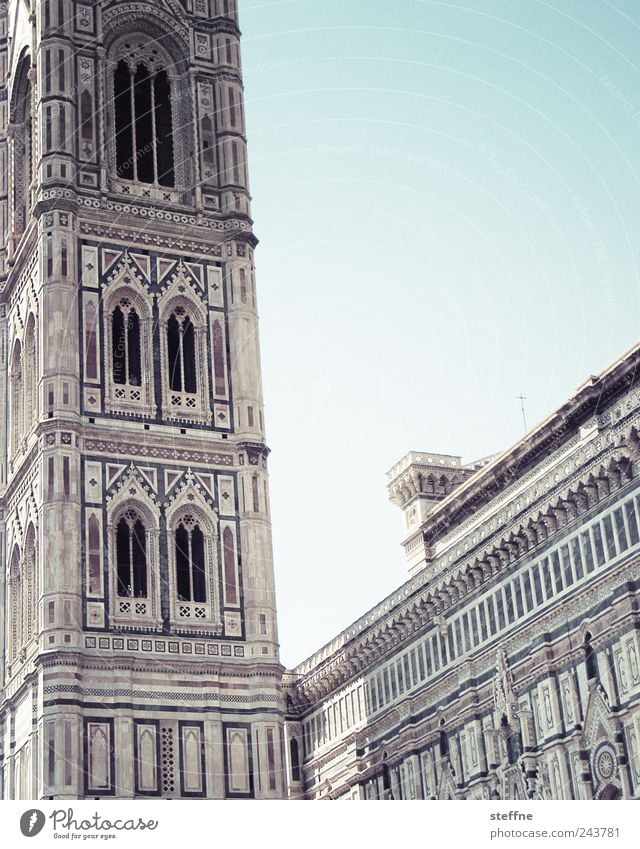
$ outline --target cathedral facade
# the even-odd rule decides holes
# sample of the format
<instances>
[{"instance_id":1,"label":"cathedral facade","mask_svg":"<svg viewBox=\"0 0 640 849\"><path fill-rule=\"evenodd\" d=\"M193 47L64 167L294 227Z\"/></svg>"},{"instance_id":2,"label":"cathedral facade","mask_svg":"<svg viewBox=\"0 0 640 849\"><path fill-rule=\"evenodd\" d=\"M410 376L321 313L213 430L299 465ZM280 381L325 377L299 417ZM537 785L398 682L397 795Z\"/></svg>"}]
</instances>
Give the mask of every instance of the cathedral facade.
<instances>
[{"instance_id":1,"label":"cathedral facade","mask_svg":"<svg viewBox=\"0 0 640 849\"><path fill-rule=\"evenodd\" d=\"M572 398L504 454L466 468L457 457L410 451L388 474L389 497L403 510L406 533L403 543L409 567L409 580L302 664L286 674L288 762L291 799L640 799L640 402L639 345L602 373L583 384Z\"/></svg>"},{"instance_id":2,"label":"cathedral facade","mask_svg":"<svg viewBox=\"0 0 640 849\"><path fill-rule=\"evenodd\" d=\"M7 413L0 418L0 590L2 671L0 709L1 794L4 799L162 798L280 798L285 794L282 677L278 654L253 257L254 245L248 191L236 0L77 0L13 0L0 6L0 393Z\"/></svg>"},{"instance_id":3,"label":"cathedral facade","mask_svg":"<svg viewBox=\"0 0 640 849\"><path fill-rule=\"evenodd\" d=\"M640 396L638 347L583 385L567 403L503 455L468 467L458 457L411 452L389 472L389 494L404 514L409 581L302 664L286 673L279 663L255 286L236 0L13 0L0 4L0 254L0 481L0 796L5 799L183 798L214 799L608 799L640 797Z\"/></svg>"}]
</instances>

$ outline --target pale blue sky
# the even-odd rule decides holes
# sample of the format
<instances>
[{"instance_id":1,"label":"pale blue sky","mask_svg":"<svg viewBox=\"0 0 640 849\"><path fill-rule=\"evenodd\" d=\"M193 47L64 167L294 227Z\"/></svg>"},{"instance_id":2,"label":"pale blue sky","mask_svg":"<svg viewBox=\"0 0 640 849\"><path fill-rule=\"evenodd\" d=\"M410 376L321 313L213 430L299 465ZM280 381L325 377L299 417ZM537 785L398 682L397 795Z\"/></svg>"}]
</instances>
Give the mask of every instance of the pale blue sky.
<instances>
[{"instance_id":1,"label":"pale blue sky","mask_svg":"<svg viewBox=\"0 0 640 849\"><path fill-rule=\"evenodd\" d=\"M386 500L385 471L410 449L460 454L466 462L505 449L523 433L518 394L525 394L528 425L545 417L590 374L601 370L639 337L640 124L640 3L597 0L476 0L472 2L295 0L275 3L240 0L253 213L258 237L257 270L276 568L282 659L289 666L303 659L406 579L400 511Z\"/></svg>"}]
</instances>

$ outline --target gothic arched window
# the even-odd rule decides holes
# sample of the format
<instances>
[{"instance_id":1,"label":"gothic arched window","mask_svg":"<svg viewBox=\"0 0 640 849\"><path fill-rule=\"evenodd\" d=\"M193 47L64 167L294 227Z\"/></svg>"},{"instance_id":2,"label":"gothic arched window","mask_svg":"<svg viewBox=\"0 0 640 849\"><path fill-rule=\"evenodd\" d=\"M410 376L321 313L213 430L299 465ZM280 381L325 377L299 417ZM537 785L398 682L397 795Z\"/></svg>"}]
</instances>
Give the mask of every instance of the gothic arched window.
<instances>
[{"instance_id":1,"label":"gothic arched window","mask_svg":"<svg viewBox=\"0 0 640 849\"><path fill-rule=\"evenodd\" d=\"M30 57L26 56L20 62L15 78L16 89L12 106L12 118L14 129L12 138L13 154L12 182L13 186L13 227L16 246L19 238L26 228L28 215L31 207L31 185L33 177L34 143L34 132L32 112L32 88L29 76L31 62Z\"/></svg>"},{"instance_id":2,"label":"gothic arched window","mask_svg":"<svg viewBox=\"0 0 640 849\"><path fill-rule=\"evenodd\" d=\"M11 386L11 433L12 449L14 456L17 451L22 436L23 426L24 403L23 392L23 375L22 348L20 342L16 341L14 348L11 366L11 378L10 382Z\"/></svg>"},{"instance_id":3,"label":"gothic arched window","mask_svg":"<svg viewBox=\"0 0 640 849\"><path fill-rule=\"evenodd\" d=\"M175 550L176 590L179 601L206 603L207 598L204 536L193 514L185 514L179 523L175 531Z\"/></svg>"},{"instance_id":4,"label":"gothic arched window","mask_svg":"<svg viewBox=\"0 0 640 849\"><path fill-rule=\"evenodd\" d=\"M196 300L180 295L168 300L161 310L161 323L160 340L162 368L162 411L164 418L173 419L211 422L211 407L209 375L209 338L206 315Z\"/></svg>"},{"instance_id":5,"label":"gothic arched window","mask_svg":"<svg viewBox=\"0 0 640 849\"><path fill-rule=\"evenodd\" d=\"M24 578L25 606L24 635L24 643L28 643L37 632L38 588L38 583L36 549L36 538L34 525L30 525L26 535L25 548L24 568L25 574Z\"/></svg>"},{"instance_id":6,"label":"gothic arched window","mask_svg":"<svg viewBox=\"0 0 640 849\"><path fill-rule=\"evenodd\" d=\"M24 387L24 421L25 423L27 432L33 423L37 420L37 394L38 392L37 381L38 376L37 369L35 319L33 313L28 318L25 340Z\"/></svg>"},{"instance_id":7,"label":"gothic arched window","mask_svg":"<svg viewBox=\"0 0 640 849\"><path fill-rule=\"evenodd\" d=\"M191 393L197 393L195 334L194 325L182 305L174 309L167 323L167 342L169 387L171 391Z\"/></svg>"},{"instance_id":8,"label":"gothic arched window","mask_svg":"<svg viewBox=\"0 0 640 849\"><path fill-rule=\"evenodd\" d=\"M10 658L12 661L16 659L22 645L24 606L22 573L20 559L20 548L16 545L13 550L11 561L10 574L10 613L11 617L10 638L11 651L10 652Z\"/></svg>"},{"instance_id":9,"label":"gothic arched window","mask_svg":"<svg viewBox=\"0 0 640 849\"><path fill-rule=\"evenodd\" d=\"M119 289L108 298L105 308L106 319L106 331L104 339L107 383L106 402L107 409L138 415L151 415L155 412L154 403L152 339L151 332L150 308L143 293L137 292L126 274L122 281L127 285L127 289ZM89 364L89 351L86 358Z\"/></svg>"},{"instance_id":10,"label":"gothic arched window","mask_svg":"<svg viewBox=\"0 0 640 849\"><path fill-rule=\"evenodd\" d=\"M123 597L146 598L148 582L147 575L146 533L145 528L136 510L128 509L119 520L116 530L117 595Z\"/></svg>"},{"instance_id":11,"label":"gothic arched window","mask_svg":"<svg viewBox=\"0 0 640 849\"><path fill-rule=\"evenodd\" d=\"M122 297L111 315L112 327L112 354L113 382L119 385L140 386L142 377L141 370L141 347L140 318L128 298Z\"/></svg>"},{"instance_id":12,"label":"gothic arched window","mask_svg":"<svg viewBox=\"0 0 640 849\"><path fill-rule=\"evenodd\" d=\"M125 179L167 187L175 186L171 93L171 84L166 71L158 66L152 67L145 61L138 61L135 65L121 58L116 65L114 77L116 168L118 176Z\"/></svg>"}]
</instances>

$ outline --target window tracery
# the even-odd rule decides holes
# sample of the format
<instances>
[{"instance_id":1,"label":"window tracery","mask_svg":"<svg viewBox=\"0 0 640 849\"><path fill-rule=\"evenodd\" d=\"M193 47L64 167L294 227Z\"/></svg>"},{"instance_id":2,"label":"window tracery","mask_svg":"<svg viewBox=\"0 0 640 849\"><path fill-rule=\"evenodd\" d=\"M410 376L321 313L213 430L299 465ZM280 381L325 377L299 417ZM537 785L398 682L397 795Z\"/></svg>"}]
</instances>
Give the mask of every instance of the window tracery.
<instances>
[{"instance_id":1,"label":"window tracery","mask_svg":"<svg viewBox=\"0 0 640 849\"><path fill-rule=\"evenodd\" d=\"M161 357L163 365L163 415L167 418L196 421L206 421L210 419L209 381L208 377L209 371L206 349L207 341L207 330L205 320L200 315L194 303L183 297L170 301L164 309L161 325Z\"/></svg>"},{"instance_id":2,"label":"window tracery","mask_svg":"<svg viewBox=\"0 0 640 849\"><path fill-rule=\"evenodd\" d=\"M134 33L120 37L110 48L111 94L108 105L108 118L112 133L109 151L112 179L111 187L120 193L163 200L181 200L176 188L193 185L192 141L179 129L191 125L190 82L179 46L171 33L154 31L153 35Z\"/></svg>"},{"instance_id":3,"label":"window tracery","mask_svg":"<svg viewBox=\"0 0 640 849\"><path fill-rule=\"evenodd\" d=\"M22 347L19 340L16 340L12 357L10 382L11 390L10 409L11 431L11 444L13 457L17 454L22 436L23 430L24 408Z\"/></svg>"},{"instance_id":4,"label":"window tracery","mask_svg":"<svg viewBox=\"0 0 640 849\"><path fill-rule=\"evenodd\" d=\"M34 526L30 525L26 535L25 546L24 571L25 614L24 625L24 642L26 646L38 632L37 624L38 614L38 598L39 586L37 569L36 542L35 530Z\"/></svg>"},{"instance_id":5,"label":"window tracery","mask_svg":"<svg viewBox=\"0 0 640 849\"><path fill-rule=\"evenodd\" d=\"M116 542L117 593L118 597L146 599L148 594L147 558L146 551L146 533L145 528L137 512L130 508L124 512L117 525Z\"/></svg>"},{"instance_id":6,"label":"window tracery","mask_svg":"<svg viewBox=\"0 0 640 849\"><path fill-rule=\"evenodd\" d=\"M30 314L25 337L24 366L24 417L25 429L27 433L37 421L38 415L38 380L35 323L34 315Z\"/></svg>"},{"instance_id":7,"label":"window tracery","mask_svg":"<svg viewBox=\"0 0 640 849\"><path fill-rule=\"evenodd\" d=\"M116 164L118 176L124 179L170 187L175 185L173 154L173 139L171 97L171 86L167 73L154 58L153 53L137 57L133 45L125 43L132 51L127 58L118 60L114 75L115 134L116 146Z\"/></svg>"},{"instance_id":8,"label":"window tracery","mask_svg":"<svg viewBox=\"0 0 640 849\"><path fill-rule=\"evenodd\" d=\"M17 82L16 98L13 110L12 141L13 153L14 237L19 237L25 230L29 211L31 207L31 185L33 178L34 144L34 126L32 104L32 86L29 77L30 57L24 56L16 76Z\"/></svg>"},{"instance_id":9,"label":"window tracery","mask_svg":"<svg viewBox=\"0 0 640 849\"><path fill-rule=\"evenodd\" d=\"M106 409L141 415L153 414L153 392L151 323L148 306L144 298L129 288L120 288L107 302L107 327L106 340L107 382Z\"/></svg>"},{"instance_id":10,"label":"window tracery","mask_svg":"<svg viewBox=\"0 0 640 849\"><path fill-rule=\"evenodd\" d=\"M204 554L204 537L195 517L190 512L182 517L175 532L176 566L176 586L178 601L186 601L202 603L206 603L207 599Z\"/></svg>"},{"instance_id":11,"label":"window tracery","mask_svg":"<svg viewBox=\"0 0 640 849\"><path fill-rule=\"evenodd\" d=\"M169 533L170 581L172 620L174 627L185 632L208 630L219 626L218 580L216 570L215 544L217 539L213 526L197 508L180 509L169 521Z\"/></svg>"},{"instance_id":12,"label":"window tracery","mask_svg":"<svg viewBox=\"0 0 640 849\"><path fill-rule=\"evenodd\" d=\"M109 526L109 570L110 592L112 600L111 620L118 627L144 627L155 629L161 627L159 605L159 567L158 558L159 534L157 525L149 511L139 503L126 500L115 507ZM94 554L94 589L99 589L100 584L99 569L99 549ZM94 549L100 543L94 540Z\"/></svg>"}]
</instances>

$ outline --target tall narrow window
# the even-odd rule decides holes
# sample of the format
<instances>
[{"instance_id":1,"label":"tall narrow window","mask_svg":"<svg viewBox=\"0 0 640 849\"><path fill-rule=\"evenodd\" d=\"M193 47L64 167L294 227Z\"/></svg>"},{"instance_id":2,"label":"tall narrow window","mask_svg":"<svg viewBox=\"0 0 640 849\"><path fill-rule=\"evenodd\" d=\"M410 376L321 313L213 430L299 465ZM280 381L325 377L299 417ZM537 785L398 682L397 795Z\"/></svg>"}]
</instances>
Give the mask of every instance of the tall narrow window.
<instances>
[{"instance_id":1,"label":"tall narrow window","mask_svg":"<svg viewBox=\"0 0 640 849\"><path fill-rule=\"evenodd\" d=\"M113 379L114 383L122 385L139 386L141 382L140 320L136 311L132 306L129 299L124 297L112 313L112 345Z\"/></svg>"},{"instance_id":2,"label":"tall narrow window","mask_svg":"<svg viewBox=\"0 0 640 849\"><path fill-rule=\"evenodd\" d=\"M25 643L28 643L37 632L38 589L36 547L36 539L34 526L30 525L26 535L25 550L25 580L26 604L24 629L25 639Z\"/></svg>"},{"instance_id":3,"label":"tall narrow window","mask_svg":"<svg viewBox=\"0 0 640 849\"><path fill-rule=\"evenodd\" d=\"M12 447L14 454L17 449L22 435L23 413L23 384L22 361L22 350L19 342L16 342L13 354L11 376L11 427Z\"/></svg>"},{"instance_id":4,"label":"tall narrow window","mask_svg":"<svg viewBox=\"0 0 640 849\"><path fill-rule=\"evenodd\" d=\"M114 75L114 98L116 133L116 165L118 177L170 187L175 185L171 97L171 86L166 70L151 70L143 61L132 70L125 60L119 60Z\"/></svg>"},{"instance_id":5,"label":"tall narrow window","mask_svg":"<svg viewBox=\"0 0 640 849\"><path fill-rule=\"evenodd\" d=\"M205 558L204 553L204 538L201 530L195 519L190 513L182 518L175 532L176 572L176 589L179 601L206 602Z\"/></svg>"},{"instance_id":6,"label":"tall narrow window","mask_svg":"<svg viewBox=\"0 0 640 849\"><path fill-rule=\"evenodd\" d=\"M167 346L168 356L169 386L172 391L192 393L197 392L195 349L195 333L193 324L183 308L178 306L171 315L167 324Z\"/></svg>"},{"instance_id":7,"label":"tall narrow window","mask_svg":"<svg viewBox=\"0 0 640 849\"><path fill-rule=\"evenodd\" d=\"M147 598L147 590L146 532L142 522L134 510L127 510L117 525L116 538L117 580L117 595L123 597L130 597Z\"/></svg>"},{"instance_id":8,"label":"tall narrow window","mask_svg":"<svg viewBox=\"0 0 640 849\"><path fill-rule=\"evenodd\" d=\"M152 94L152 84L149 72L145 65L139 64L136 70L133 81L134 105L134 138L136 147L135 154L136 161L134 166L137 170L137 179L142 182L149 183L157 182L154 178L154 138Z\"/></svg>"},{"instance_id":9,"label":"tall narrow window","mask_svg":"<svg viewBox=\"0 0 640 849\"><path fill-rule=\"evenodd\" d=\"M25 57L16 71L16 79L17 93L15 107L10 111L13 124L12 142L13 150L12 160L13 164L11 185L13 190L12 204L14 237L18 238L26 228L27 218L31 205L31 185L33 174L33 131L32 108L32 89L28 79L28 70L31 63L30 57Z\"/></svg>"},{"instance_id":10,"label":"tall narrow window","mask_svg":"<svg viewBox=\"0 0 640 849\"><path fill-rule=\"evenodd\" d=\"M27 329L25 339L25 355L24 418L27 431L37 419L37 361L36 352L35 319L32 313L27 321Z\"/></svg>"},{"instance_id":11,"label":"tall narrow window","mask_svg":"<svg viewBox=\"0 0 640 849\"><path fill-rule=\"evenodd\" d=\"M301 778L299 751L298 743L296 738L292 737L290 741L291 776L292 781L299 782Z\"/></svg>"},{"instance_id":12,"label":"tall narrow window","mask_svg":"<svg viewBox=\"0 0 640 849\"><path fill-rule=\"evenodd\" d=\"M21 647L22 640L23 618L23 594L22 577L20 561L20 549L15 545L11 563L11 586L10 590L11 604L11 657L13 661L16 658Z\"/></svg>"},{"instance_id":13,"label":"tall narrow window","mask_svg":"<svg viewBox=\"0 0 640 849\"><path fill-rule=\"evenodd\" d=\"M587 678L589 680L598 678L598 668L596 654L591 643L592 636L588 631L585 635L584 644L584 649L586 672Z\"/></svg>"},{"instance_id":14,"label":"tall narrow window","mask_svg":"<svg viewBox=\"0 0 640 849\"><path fill-rule=\"evenodd\" d=\"M170 187L175 185L171 106L169 81L165 71L155 74L153 94L155 109L155 135L157 182L162 186Z\"/></svg>"},{"instance_id":15,"label":"tall narrow window","mask_svg":"<svg viewBox=\"0 0 640 849\"><path fill-rule=\"evenodd\" d=\"M134 179L134 149L132 111L132 83L130 70L126 62L120 61L116 67L114 83L115 89L115 110L117 175L124 179Z\"/></svg>"},{"instance_id":16,"label":"tall narrow window","mask_svg":"<svg viewBox=\"0 0 640 849\"><path fill-rule=\"evenodd\" d=\"M84 90L80 97L81 127L81 136L83 141L92 141L93 137L93 104L91 95L89 91Z\"/></svg>"}]
</instances>

